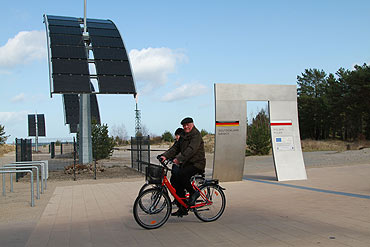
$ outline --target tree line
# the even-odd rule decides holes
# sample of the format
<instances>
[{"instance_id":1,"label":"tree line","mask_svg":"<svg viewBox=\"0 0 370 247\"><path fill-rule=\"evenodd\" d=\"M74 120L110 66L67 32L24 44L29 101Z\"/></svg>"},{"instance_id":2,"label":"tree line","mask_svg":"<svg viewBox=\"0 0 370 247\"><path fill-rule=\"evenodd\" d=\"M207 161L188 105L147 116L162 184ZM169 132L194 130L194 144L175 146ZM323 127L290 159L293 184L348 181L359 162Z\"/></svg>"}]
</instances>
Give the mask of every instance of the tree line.
<instances>
[{"instance_id":1,"label":"tree line","mask_svg":"<svg viewBox=\"0 0 370 247\"><path fill-rule=\"evenodd\" d=\"M318 140L332 138L347 141L352 141L360 139L370 139L370 67L365 64L361 66L355 65L353 70L341 68L334 74L326 74L323 70L315 69L306 69L301 75L297 76L298 111L301 140L308 138Z\"/></svg>"}]
</instances>

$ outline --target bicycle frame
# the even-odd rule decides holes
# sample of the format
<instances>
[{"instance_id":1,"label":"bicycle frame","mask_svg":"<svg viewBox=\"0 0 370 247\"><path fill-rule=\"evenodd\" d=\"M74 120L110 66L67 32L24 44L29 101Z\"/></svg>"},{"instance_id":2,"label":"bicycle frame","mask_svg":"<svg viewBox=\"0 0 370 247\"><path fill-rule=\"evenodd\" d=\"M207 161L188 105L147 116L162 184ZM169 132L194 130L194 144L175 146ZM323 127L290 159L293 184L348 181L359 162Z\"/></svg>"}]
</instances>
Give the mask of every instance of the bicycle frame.
<instances>
[{"instance_id":1,"label":"bicycle frame","mask_svg":"<svg viewBox=\"0 0 370 247\"><path fill-rule=\"evenodd\" d=\"M165 174L162 182L162 186L166 186L170 192L173 197L183 206L188 209L189 208L193 208L202 207L206 205L211 205L212 203L202 191L201 192L197 186L196 186L194 181L193 180L192 185L194 189L199 191L200 192L200 196L207 202L200 203L189 207L190 206L186 204L183 199L187 199L185 198L181 198L176 194L176 190L175 189L167 178L166 174Z\"/></svg>"}]
</instances>

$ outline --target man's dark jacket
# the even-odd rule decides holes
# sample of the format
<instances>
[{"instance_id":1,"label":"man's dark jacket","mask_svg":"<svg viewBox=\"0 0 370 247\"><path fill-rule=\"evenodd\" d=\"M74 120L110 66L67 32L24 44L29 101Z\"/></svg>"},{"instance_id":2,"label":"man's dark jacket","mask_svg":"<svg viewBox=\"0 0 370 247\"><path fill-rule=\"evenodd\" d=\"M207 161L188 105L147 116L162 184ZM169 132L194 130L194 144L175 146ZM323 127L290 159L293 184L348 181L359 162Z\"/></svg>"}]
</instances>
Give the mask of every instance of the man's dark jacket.
<instances>
[{"instance_id":1,"label":"man's dark jacket","mask_svg":"<svg viewBox=\"0 0 370 247\"><path fill-rule=\"evenodd\" d=\"M175 158L181 163L184 168L189 165L193 165L202 171L206 170L205 169L206 161L205 156L204 143L200 133L194 126L190 132L185 134L176 142L174 144L170 149L163 154L167 159L171 159Z\"/></svg>"}]
</instances>

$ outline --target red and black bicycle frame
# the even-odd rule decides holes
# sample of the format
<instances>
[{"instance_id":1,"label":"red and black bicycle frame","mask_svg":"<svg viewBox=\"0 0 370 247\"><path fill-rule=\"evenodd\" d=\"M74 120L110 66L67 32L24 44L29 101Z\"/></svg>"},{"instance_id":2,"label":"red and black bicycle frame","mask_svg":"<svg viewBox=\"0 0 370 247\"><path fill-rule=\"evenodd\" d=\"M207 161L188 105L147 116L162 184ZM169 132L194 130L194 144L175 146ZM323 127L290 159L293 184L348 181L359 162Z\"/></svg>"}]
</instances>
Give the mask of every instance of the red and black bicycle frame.
<instances>
[{"instance_id":1,"label":"red and black bicycle frame","mask_svg":"<svg viewBox=\"0 0 370 247\"><path fill-rule=\"evenodd\" d=\"M162 182L162 186L166 186L169 190L172 195L180 204L186 208L189 208L189 204L188 206L183 200L188 198L180 198L176 193L176 191L169 181L165 175ZM194 189L199 191L200 193L200 195L205 202L196 204L192 206L190 206L190 208L194 208L201 207L206 205L210 205L213 203L207 198L206 194L199 190L200 189L196 186L194 181L193 180L192 185Z\"/></svg>"}]
</instances>

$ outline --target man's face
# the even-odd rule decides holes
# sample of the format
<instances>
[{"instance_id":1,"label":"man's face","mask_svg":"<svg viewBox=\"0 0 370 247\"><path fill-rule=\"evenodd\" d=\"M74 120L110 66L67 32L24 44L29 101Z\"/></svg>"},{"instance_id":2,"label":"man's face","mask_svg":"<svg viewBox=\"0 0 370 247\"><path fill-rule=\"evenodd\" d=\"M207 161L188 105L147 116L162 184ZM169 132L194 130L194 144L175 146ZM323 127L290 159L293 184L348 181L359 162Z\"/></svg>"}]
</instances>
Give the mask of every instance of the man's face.
<instances>
[{"instance_id":1,"label":"man's face","mask_svg":"<svg viewBox=\"0 0 370 247\"><path fill-rule=\"evenodd\" d=\"M185 133L189 133L192 129L194 127L194 123L187 123L182 125L185 132Z\"/></svg>"},{"instance_id":2,"label":"man's face","mask_svg":"<svg viewBox=\"0 0 370 247\"><path fill-rule=\"evenodd\" d=\"M180 135L175 135L176 142L177 141L180 139Z\"/></svg>"}]
</instances>

